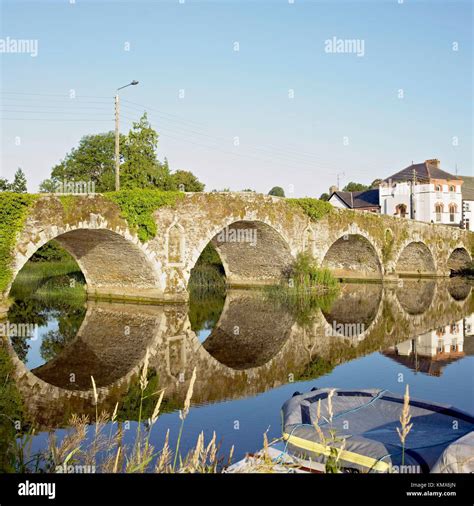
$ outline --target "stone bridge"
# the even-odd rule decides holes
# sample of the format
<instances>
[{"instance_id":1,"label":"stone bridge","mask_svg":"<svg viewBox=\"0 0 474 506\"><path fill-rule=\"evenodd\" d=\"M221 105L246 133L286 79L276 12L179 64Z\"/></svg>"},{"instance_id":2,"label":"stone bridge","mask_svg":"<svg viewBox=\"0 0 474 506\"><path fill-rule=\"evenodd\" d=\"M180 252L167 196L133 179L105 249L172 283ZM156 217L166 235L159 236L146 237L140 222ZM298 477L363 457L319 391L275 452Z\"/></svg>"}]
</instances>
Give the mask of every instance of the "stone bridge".
<instances>
[{"instance_id":1,"label":"stone bridge","mask_svg":"<svg viewBox=\"0 0 474 506\"><path fill-rule=\"evenodd\" d=\"M449 280L405 280L398 284L345 284L330 311L316 310L302 323L285 308L263 298L254 290L229 290L218 322L203 342L192 326L186 304L145 305L88 301L86 314L77 336L51 361L30 371L15 353L11 344L7 344L13 365L12 376L25 402L29 417L44 429L66 426L71 413L85 413L94 418L95 408L90 376L94 376L97 385L100 408L112 413L117 402L121 405L132 400L130 393L138 394L138 381L147 349L150 357L149 366L159 378L159 388L166 388L165 401L174 410L182 407L193 368L198 371L192 402L199 404L251 396L293 381L315 378L330 371L311 368L315 360L332 367L360 356L383 350L429 331L460 321L474 311L470 284L454 278ZM334 322L345 324L348 330L353 323L364 324L358 335L335 332Z\"/></svg>"},{"instance_id":2,"label":"stone bridge","mask_svg":"<svg viewBox=\"0 0 474 506\"><path fill-rule=\"evenodd\" d=\"M311 219L296 199L286 199L250 193L185 193L175 204L158 208L152 215L158 232L147 242L140 241L135 230L126 220L117 204L102 195L67 197L67 204L57 196L41 196L32 205L24 225L18 234L12 253L10 279L2 294L5 301L16 275L37 249L55 238L77 261L86 279L88 292L99 297L123 300L185 301L188 297L187 287L191 272L206 245L213 243L222 259L229 285L238 287L277 283L299 252L310 251L321 266L326 266L341 278L394 280L401 276L447 276L470 261L474 251L474 234L457 228L334 208L318 220Z\"/></svg>"}]
</instances>

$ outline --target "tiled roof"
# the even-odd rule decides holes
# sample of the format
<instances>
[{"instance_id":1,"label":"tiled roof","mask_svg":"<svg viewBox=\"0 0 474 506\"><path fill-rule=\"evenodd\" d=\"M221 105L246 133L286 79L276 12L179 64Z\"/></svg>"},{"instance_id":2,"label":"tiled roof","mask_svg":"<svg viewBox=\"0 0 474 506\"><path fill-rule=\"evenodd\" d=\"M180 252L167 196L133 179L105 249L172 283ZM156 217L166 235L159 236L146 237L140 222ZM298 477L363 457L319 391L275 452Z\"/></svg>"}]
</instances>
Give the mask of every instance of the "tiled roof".
<instances>
[{"instance_id":1,"label":"tiled roof","mask_svg":"<svg viewBox=\"0 0 474 506\"><path fill-rule=\"evenodd\" d=\"M335 195L347 205L348 207L353 209L371 207L379 207L379 192L378 188L376 189L367 190L361 191L352 192L342 191L336 191L330 196Z\"/></svg>"},{"instance_id":2,"label":"tiled roof","mask_svg":"<svg viewBox=\"0 0 474 506\"><path fill-rule=\"evenodd\" d=\"M464 181L462 187L462 196L463 200L470 200L474 201L474 177L470 176L460 176L460 178Z\"/></svg>"},{"instance_id":3,"label":"tiled roof","mask_svg":"<svg viewBox=\"0 0 474 506\"><path fill-rule=\"evenodd\" d=\"M428 163L426 162L411 165L392 175L384 180L386 182L392 181L393 182L413 181L413 171L415 171L417 181L422 182L427 182L432 179L451 180L460 180L461 178L439 169L436 165Z\"/></svg>"}]
</instances>

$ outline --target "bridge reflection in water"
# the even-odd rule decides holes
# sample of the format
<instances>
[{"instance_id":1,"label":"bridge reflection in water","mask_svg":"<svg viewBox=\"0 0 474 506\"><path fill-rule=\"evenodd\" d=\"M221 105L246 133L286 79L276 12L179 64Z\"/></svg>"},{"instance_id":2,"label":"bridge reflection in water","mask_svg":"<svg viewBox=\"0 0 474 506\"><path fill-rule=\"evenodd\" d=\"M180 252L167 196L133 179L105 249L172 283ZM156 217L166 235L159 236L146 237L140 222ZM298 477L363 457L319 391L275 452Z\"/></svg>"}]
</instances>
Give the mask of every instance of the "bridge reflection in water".
<instances>
[{"instance_id":1,"label":"bridge reflection in water","mask_svg":"<svg viewBox=\"0 0 474 506\"><path fill-rule=\"evenodd\" d=\"M439 376L447 365L465 355L464 345L471 340L474 307L470 283L456 278L440 281L402 280L399 285L365 284L345 284L331 307L317 308L304 318L292 309L276 303L259 291L230 290L223 300L191 301L190 305L141 305L88 302L83 320L77 333L53 354L46 363L31 365L22 361L17 355L18 347L10 345L9 350L14 363L14 379L24 399L28 414L40 430L65 426L71 413L95 414L90 375L94 376L98 389L100 408L112 412L116 402L129 404L137 388L138 378L148 348L150 374L156 379L156 389L166 388L165 403L169 410L182 405L193 368L198 369L193 398L195 405L248 397L290 382L315 378L350 360L378 351L414 370Z\"/></svg>"}]
</instances>

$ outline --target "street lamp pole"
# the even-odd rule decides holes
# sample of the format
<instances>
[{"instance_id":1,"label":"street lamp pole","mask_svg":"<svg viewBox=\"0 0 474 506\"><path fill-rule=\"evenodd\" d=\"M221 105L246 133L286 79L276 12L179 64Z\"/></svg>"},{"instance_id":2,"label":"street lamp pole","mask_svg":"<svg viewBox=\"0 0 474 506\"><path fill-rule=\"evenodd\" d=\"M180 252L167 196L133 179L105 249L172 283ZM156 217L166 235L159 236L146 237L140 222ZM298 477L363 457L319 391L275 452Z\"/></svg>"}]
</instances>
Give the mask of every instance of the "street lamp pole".
<instances>
[{"instance_id":1,"label":"street lamp pole","mask_svg":"<svg viewBox=\"0 0 474 506\"><path fill-rule=\"evenodd\" d=\"M119 95L118 91L129 86L139 84L139 81L134 80L126 85L121 87L116 90L115 99L115 190L118 191L120 190L120 147L119 126L120 106Z\"/></svg>"}]
</instances>

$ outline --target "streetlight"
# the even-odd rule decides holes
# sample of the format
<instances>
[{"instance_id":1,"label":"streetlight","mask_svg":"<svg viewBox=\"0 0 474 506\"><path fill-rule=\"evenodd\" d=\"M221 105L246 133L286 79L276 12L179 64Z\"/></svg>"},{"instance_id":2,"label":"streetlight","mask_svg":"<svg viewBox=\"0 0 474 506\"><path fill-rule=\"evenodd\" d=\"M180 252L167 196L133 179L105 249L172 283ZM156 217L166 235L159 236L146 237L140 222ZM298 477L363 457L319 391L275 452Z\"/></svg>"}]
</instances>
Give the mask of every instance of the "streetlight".
<instances>
[{"instance_id":1,"label":"streetlight","mask_svg":"<svg viewBox=\"0 0 474 506\"><path fill-rule=\"evenodd\" d=\"M133 80L128 84L117 89L115 96L115 189L116 191L120 190L120 151L119 128L119 96L118 91L129 86L139 85L139 81Z\"/></svg>"}]
</instances>

